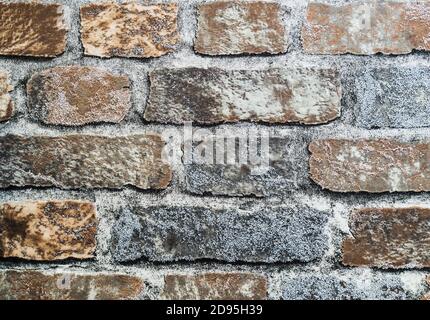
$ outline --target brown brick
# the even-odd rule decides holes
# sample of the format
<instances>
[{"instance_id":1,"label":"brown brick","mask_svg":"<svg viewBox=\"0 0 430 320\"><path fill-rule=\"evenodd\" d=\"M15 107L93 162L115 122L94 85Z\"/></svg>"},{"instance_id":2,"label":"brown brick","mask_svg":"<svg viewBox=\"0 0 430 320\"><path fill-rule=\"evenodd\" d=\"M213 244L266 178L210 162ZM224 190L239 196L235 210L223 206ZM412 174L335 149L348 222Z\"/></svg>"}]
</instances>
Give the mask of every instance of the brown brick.
<instances>
[{"instance_id":1,"label":"brown brick","mask_svg":"<svg viewBox=\"0 0 430 320\"><path fill-rule=\"evenodd\" d=\"M430 209L426 208L413 207L411 208L388 208L384 209L374 208L367 208L354 211L350 219L350 228L352 236L346 239L343 243L343 264L350 266L365 266L387 268L419 268L430 267Z\"/></svg>"},{"instance_id":2,"label":"brown brick","mask_svg":"<svg viewBox=\"0 0 430 320\"><path fill-rule=\"evenodd\" d=\"M130 107L130 93L128 77L115 75L101 69L90 67L69 66L48 69L34 75L28 83L27 90L30 111L34 117L48 124L73 126L97 122L107 122L118 123L125 117Z\"/></svg>"},{"instance_id":3,"label":"brown brick","mask_svg":"<svg viewBox=\"0 0 430 320\"><path fill-rule=\"evenodd\" d=\"M0 300L125 300L138 299L144 288L144 284L142 280L136 277L118 274L89 274L63 273L49 274L36 271L4 271L0 273Z\"/></svg>"},{"instance_id":4,"label":"brown brick","mask_svg":"<svg viewBox=\"0 0 430 320\"><path fill-rule=\"evenodd\" d=\"M81 6L81 36L86 55L105 57L136 57L141 58L158 57L174 51L176 45L179 40L179 35L177 29L177 14L178 8L176 3L166 4L142 5L135 3L116 4L112 3L95 3Z\"/></svg>"},{"instance_id":5,"label":"brown brick","mask_svg":"<svg viewBox=\"0 0 430 320\"><path fill-rule=\"evenodd\" d=\"M18 187L31 186L38 186L42 187L53 186L66 189L89 188L110 188L117 189L130 185L143 189L162 189L167 187L171 179L172 173L170 167L162 159L162 153L165 143L159 135L137 135L121 137L111 137L87 135L70 135L59 137L46 137L38 136L32 137L8 136L0 137L0 148L2 156L0 160L0 188L14 186Z\"/></svg>"},{"instance_id":6,"label":"brown brick","mask_svg":"<svg viewBox=\"0 0 430 320\"><path fill-rule=\"evenodd\" d=\"M378 2L374 1L337 5L314 3L309 4L305 21L302 31L303 48L306 52L316 54L341 54L345 53L362 54L373 54L377 53L392 54L403 54L410 53L413 49L422 50L430 50L430 44L428 40L430 35L430 3L408 3Z\"/></svg>"},{"instance_id":7,"label":"brown brick","mask_svg":"<svg viewBox=\"0 0 430 320\"><path fill-rule=\"evenodd\" d=\"M13 89L11 85L9 84L8 79L6 73L0 71L0 122L9 120L10 119L13 113L13 103L9 94L9 92Z\"/></svg>"},{"instance_id":8,"label":"brown brick","mask_svg":"<svg viewBox=\"0 0 430 320\"><path fill-rule=\"evenodd\" d=\"M428 158L430 147L429 143L404 143L388 139L374 140L342 140L330 139L315 141L311 143L309 148L312 154L310 160L310 175L313 180L325 189L338 192L370 192L374 193L389 192L412 192L430 191L430 169L428 165Z\"/></svg>"},{"instance_id":9,"label":"brown brick","mask_svg":"<svg viewBox=\"0 0 430 320\"><path fill-rule=\"evenodd\" d=\"M266 53L275 54L284 53L287 49L286 30L282 21L280 4L274 3L270 3L259 1L254 2L232 1L218 1L211 3L203 4L199 6L198 30L195 45L195 49L198 53L210 55L256 54Z\"/></svg>"},{"instance_id":10,"label":"brown brick","mask_svg":"<svg viewBox=\"0 0 430 320\"><path fill-rule=\"evenodd\" d=\"M94 256L96 245L96 229L97 225L95 205L89 202L65 200L67 201L45 201L6 203L0 204L0 257L6 258L13 257L29 260L60 260L70 258L86 259Z\"/></svg>"},{"instance_id":11,"label":"brown brick","mask_svg":"<svg viewBox=\"0 0 430 320\"><path fill-rule=\"evenodd\" d=\"M165 279L164 298L172 300L262 300L267 298L267 282L266 277L257 274L245 273L206 273L195 275L167 275Z\"/></svg>"},{"instance_id":12,"label":"brown brick","mask_svg":"<svg viewBox=\"0 0 430 320\"><path fill-rule=\"evenodd\" d=\"M149 102L144 115L145 119L149 121L180 124L186 121L194 121L198 123L209 124L228 122L249 121L275 123L292 123L315 124L325 123L335 119L340 115L341 101L341 89L339 76L336 70L330 69L280 69L258 70L226 70L215 68L204 69L200 68L179 68L177 69L160 69L153 71L150 75L151 84Z\"/></svg>"},{"instance_id":13,"label":"brown brick","mask_svg":"<svg viewBox=\"0 0 430 320\"><path fill-rule=\"evenodd\" d=\"M39 57L54 57L64 52L66 47L66 39L67 31L64 23L63 10L63 6L56 4L28 3L0 3L0 55L32 56Z\"/></svg>"}]
</instances>

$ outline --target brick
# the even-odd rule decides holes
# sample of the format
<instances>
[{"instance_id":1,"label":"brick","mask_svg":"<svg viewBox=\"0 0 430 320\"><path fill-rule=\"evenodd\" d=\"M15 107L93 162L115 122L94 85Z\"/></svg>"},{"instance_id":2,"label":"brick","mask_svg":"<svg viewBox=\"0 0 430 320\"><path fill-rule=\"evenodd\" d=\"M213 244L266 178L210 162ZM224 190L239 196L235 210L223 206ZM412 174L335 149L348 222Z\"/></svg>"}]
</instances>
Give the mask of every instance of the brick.
<instances>
[{"instance_id":1,"label":"brick","mask_svg":"<svg viewBox=\"0 0 430 320\"><path fill-rule=\"evenodd\" d=\"M29 109L33 117L47 124L72 126L98 122L118 123L123 120L130 108L130 86L128 77L111 74L104 70L92 67L68 66L48 69L34 75L30 80L27 87L27 93L29 101Z\"/></svg>"},{"instance_id":2,"label":"brick","mask_svg":"<svg viewBox=\"0 0 430 320\"><path fill-rule=\"evenodd\" d=\"M0 299L3 300L130 300L139 298L144 288L144 284L142 280L136 277L132 276L117 274L88 274L66 273L59 273L49 274L30 270L28 271L6 271L0 272Z\"/></svg>"},{"instance_id":3,"label":"brick","mask_svg":"<svg viewBox=\"0 0 430 320\"><path fill-rule=\"evenodd\" d=\"M54 57L60 55L65 51L66 45L67 30L64 23L63 10L63 6L58 4L26 3L3 3L0 3L0 55L24 56L43 57Z\"/></svg>"},{"instance_id":4,"label":"brick","mask_svg":"<svg viewBox=\"0 0 430 320\"><path fill-rule=\"evenodd\" d=\"M347 53L367 55L379 53L388 54L406 54L414 50L430 50L430 44L430 7L430 3L386 2L371 2L352 3L341 5L334 5L318 3L309 3L302 32L303 47L306 53L317 54L342 54Z\"/></svg>"},{"instance_id":5,"label":"brick","mask_svg":"<svg viewBox=\"0 0 430 320\"><path fill-rule=\"evenodd\" d=\"M430 68L400 68L393 67L389 68L376 68L362 71L355 79L354 92L356 103L354 110L357 125L366 128L403 128L426 127L430 126L430 98L427 96L430 89L430 78L429 76Z\"/></svg>"},{"instance_id":6,"label":"brick","mask_svg":"<svg viewBox=\"0 0 430 320\"><path fill-rule=\"evenodd\" d=\"M1 71L0 72L0 122L6 121L10 119L12 117L14 106L13 108L13 103L11 98L9 94L9 92L13 90L12 86L9 83L7 74Z\"/></svg>"},{"instance_id":7,"label":"brick","mask_svg":"<svg viewBox=\"0 0 430 320\"><path fill-rule=\"evenodd\" d=\"M0 257L7 258L13 257L22 259L43 261L60 260L70 258L85 259L94 257L96 246L96 231L97 225L95 205L89 202L68 200L64 201L44 201L5 203L0 203Z\"/></svg>"},{"instance_id":8,"label":"brick","mask_svg":"<svg viewBox=\"0 0 430 320\"><path fill-rule=\"evenodd\" d=\"M277 54L286 52L288 45L286 29L282 20L282 14L280 5L276 3L270 3L259 1L254 2L232 1L218 1L210 3L199 5L198 29L195 44L195 50L199 53L209 55L261 54L264 53L273 54Z\"/></svg>"},{"instance_id":9,"label":"brick","mask_svg":"<svg viewBox=\"0 0 430 320\"><path fill-rule=\"evenodd\" d=\"M395 274L375 272L363 272L362 270L355 272L330 272L330 274L318 273L294 273L284 277L280 284L282 295L282 299L287 300L415 300L419 298L421 294L420 289L414 287L414 284L408 274L401 275Z\"/></svg>"},{"instance_id":10,"label":"brick","mask_svg":"<svg viewBox=\"0 0 430 320\"><path fill-rule=\"evenodd\" d=\"M328 215L324 212L319 211L306 207L301 207L296 209L275 207L265 208L240 209L235 207L228 207L221 209L212 209L208 207L151 206L135 204L132 208L125 210L116 221L112 230L112 251L114 259L119 262L124 262L136 260L143 258L150 261L164 262L175 261L192 261L207 259L230 262L257 262L262 263L299 261L306 262L317 260L323 256L327 248L327 238L324 230L327 223Z\"/></svg>"},{"instance_id":11,"label":"brick","mask_svg":"<svg viewBox=\"0 0 430 320\"><path fill-rule=\"evenodd\" d=\"M70 135L59 137L45 137L41 136L25 137L8 135L0 138L0 188L6 188L12 186L18 187L31 186L45 187L52 186L67 189L92 188L106 188L119 189L129 185L142 189L162 189L167 187L171 179L172 173L170 167L162 159L162 150L165 144L161 137L157 135L137 135L121 137L111 137L87 135Z\"/></svg>"},{"instance_id":12,"label":"brick","mask_svg":"<svg viewBox=\"0 0 430 320\"><path fill-rule=\"evenodd\" d=\"M390 192L412 192L430 191L430 170L428 166L429 143L406 143L387 139L365 140L342 140L330 139L315 141L311 143L309 148L312 154L310 158L310 177L318 184L325 189L338 192L369 192L373 193Z\"/></svg>"},{"instance_id":13,"label":"brick","mask_svg":"<svg viewBox=\"0 0 430 320\"><path fill-rule=\"evenodd\" d=\"M430 267L430 209L426 208L413 207L411 208L388 208L382 209L370 208L355 210L350 217L350 228L352 236L344 240L343 245L343 264L350 266L366 266L386 268L419 268Z\"/></svg>"},{"instance_id":14,"label":"brick","mask_svg":"<svg viewBox=\"0 0 430 320\"><path fill-rule=\"evenodd\" d=\"M237 122L242 120L258 122L316 124L326 123L335 119L340 116L341 98L341 87L338 73L332 69L280 69L258 70L225 70L214 68L205 69L195 68L181 68L177 69L159 69L150 73L150 97L144 116L146 120L155 122L181 124L186 121L192 121L202 124L214 124L226 122Z\"/></svg>"},{"instance_id":15,"label":"brick","mask_svg":"<svg viewBox=\"0 0 430 320\"><path fill-rule=\"evenodd\" d=\"M269 142L269 152L267 156L268 163L264 160L253 164L249 159L253 152L248 142L248 161L242 164L238 162L234 164L230 164L225 161L220 164L216 158L212 163L200 163L194 160L192 163L185 163L186 188L190 193L201 195L248 196L264 197L276 195L284 195L301 188L309 187L310 183L308 176L308 169L302 164L307 162L308 158L305 139L297 137L270 137ZM217 147L217 141L208 140L198 144L199 148L210 150L213 143L215 155L223 149ZM226 145L224 145L225 159L228 154ZM259 151L265 154L265 150L259 147ZM248 139L253 139L252 135L248 133ZM241 149L236 145L236 150Z\"/></svg>"},{"instance_id":16,"label":"brick","mask_svg":"<svg viewBox=\"0 0 430 320\"><path fill-rule=\"evenodd\" d=\"M249 273L206 273L195 275L182 275L174 274L165 276L164 298L171 300L262 300L267 298L267 281L265 277L261 275Z\"/></svg>"},{"instance_id":17,"label":"brick","mask_svg":"<svg viewBox=\"0 0 430 320\"><path fill-rule=\"evenodd\" d=\"M179 40L179 34L177 28L177 13L178 9L177 4L173 3L146 5L134 3L114 4L116 3L92 3L81 7L80 11L81 19L81 38L85 51L86 55L105 57L132 57L141 58L158 57L174 51L176 45Z\"/></svg>"}]
</instances>

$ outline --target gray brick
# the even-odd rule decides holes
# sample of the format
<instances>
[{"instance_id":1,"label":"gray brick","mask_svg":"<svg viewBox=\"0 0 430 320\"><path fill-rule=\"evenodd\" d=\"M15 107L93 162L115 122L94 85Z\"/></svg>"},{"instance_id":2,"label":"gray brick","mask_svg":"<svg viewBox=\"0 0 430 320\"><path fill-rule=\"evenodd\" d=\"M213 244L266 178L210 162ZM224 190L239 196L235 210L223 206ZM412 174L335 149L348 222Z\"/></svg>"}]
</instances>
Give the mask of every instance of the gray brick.
<instances>
[{"instance_id":1,"label":"gray brick","mask_svg":"<svg viewBox=\"0 0 430 320\"><path fill-rule=\"evenodd\" d=\"M239 261L252 262L288 262L292 261L309 262L321 258L327 247L327 238L324 232L328 217L327 213L304 207L294 209L277 207L254 209L250 211L243 211L236 207L221 209L212 209L205 207L193 207L137 206L130 210L126 209L117 220L113 228L112 248L115 260L123 262L144 258L153 261L168 261L210 259L231 262Z\"/></svg>"},{"instance_id":2,"label":"gray brick","mask_svg":"<svg viewBox=\"0 0 430 320\"><path fill-rule=\"evenodd\" d=\"M237 196L246 196L253 195L259 197L284 194L298 189L310 185L307 169L308 156L306 148L307 143L304 138L278 137L272 137L270 140L270 165L267 171L262 171L261 174L256 174L253 170L257 167L250 164L202 164L194 163L185 165L186 179L186 187L189 192L202 195L203 194Z\"/></svg>"},{"instance_id":3,"label":"gray brick","mask_svg":"<svg viewBox=\"0 0 430 320\"><path fill-rule=\"evenodd\" d=\"M355 85L352 94L356 95L355 117L357 125L366 128L402 128L425 127L430 126L430 68L377 68L362 72L355 80Z\"/></svg>"}]
</instances>

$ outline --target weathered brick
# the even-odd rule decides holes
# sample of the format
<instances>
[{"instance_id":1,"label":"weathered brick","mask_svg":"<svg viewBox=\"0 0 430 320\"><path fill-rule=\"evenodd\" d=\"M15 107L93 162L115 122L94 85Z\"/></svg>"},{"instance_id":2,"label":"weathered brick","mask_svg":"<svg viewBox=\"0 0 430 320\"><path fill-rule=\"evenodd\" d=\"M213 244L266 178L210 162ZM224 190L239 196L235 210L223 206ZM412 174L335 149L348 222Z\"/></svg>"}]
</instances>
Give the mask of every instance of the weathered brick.
<instances>
[{"instance_id":1,"label":"weathered brick","mask_svg":"<svg viewBox=\"0 0 430 320\"><path fill-rule=\"evenodd\" d=\"M63 10L63 6L56 4L28 3L6 3L2 2L0 5L0 55L32 56L37 57L54 57L61 54L65 51L67 31L64 23Z\"/></svg>"},{"instance_id":2,"label":"weathered brick","mask_svg":"<svg viewBox=\"0 0 430 320\"><path fill-rule=\"evenodd\" d=\"M261 1L252 2L236 1L218 1L210 3L199 5L198 29L195 44L195 49L198 53L210 55L256 54L266 53L273 54L277 54L285 52L288 46L287 36L287 32L282 19L281 6L276 3L269 3Z\"/></svg>"},{"instance_id":3,"label":"weathered brick","mask_svg":"<svg viewBox=\"0 0 430 320\"><path fill-rule=\"evenodd\" d=\"M28 83L27 90L30 112L35 118L48 124L73 126L97 122L107 122L118 123L125 117L130 107L130 98L129 79L125 76L114 75L104 70L92 67L68 66L48 69L34 75Z\"/></svg>"},{"instance_id":4,"label":"weathered brick","mask_svg":"<svg viewBox=\"0 0 430 320\"><path fill-rule=\"evenodd\" d=\"M352 214L350 220L350 228L352 236L344 240L343 245L343 264L350 266L368 266L386 268L419 268L430 267L430 209L426 208L413 207L411 208L388 208L384 209L370 208L355 210Z\"/></svg>"},{"instance_id":5,"label":"weathered brick","mask_svg":"<svg viewBox=\"0 0 430 320\"><path fill-rule=\"evenodd\" d=\"M316 54L342 54L346 53L361 54L374 54L378 53L389 54L406 54L415 49L420 50L430 50L430 3L390 2L368 2L350 3L342 5L337 5L314 3L309 4L302 32L303 45L305 52Z\"/></svg>"},{"instance_id":6,"label":"weathered brick","mask_svg":"<svg viewBox=\"0 0 430 320\"><path fill-rule=\"evenodd\" d=\"M0 138L0 187L4 188L12 186L20 187L29 186L53 186L67 189L90 188L112 188L117 189L130 185L142 189L162 189L167 187L171 179L172 173L170 167L162 159L162 153L165 143L159 135L137 135L122 137L110 137L87 135L70 135L59 137L44 137L40 136L26 137L8 135Z\"/></svg>"},{"instance_id":7,"label":"weathered brick","mask_svg":"<svg viewBox=\"0 0 430 320\"><path fill-rule=\"evenodd\" d=\"M182 275L174 274L166 276L163 297L170 300L262 300L267 298L267 278L261 275L249 273L205 273L196 275Z\"/></svg>"},{"instance_id":8,"label":"weathered brick","mask_svg":"<svg viewBox=\"0 0 430 320\"><path fill-rule=\"evenodd\" d=\"M430 169L428 165L429 143L405 143L393 140L384 139L370 140L343 140L329 139L315 141L311 143L309 148L312 154L310 158L310 177L318 184L325 189L338 192L370 192L374 193L389 192L412 192L430 191Z\"/></svg>"},{"instance_id":9,"label":"weathered brick","mask_svg":"<svg viewBox=\"0 0 430 320\"><path fill-rule=\"evenodd\" d=\"M415 288L415 283L411 281L406 273L403 278L402 275L376 272L367 272L360 271L356 272L331 272L330 274L314 273L296 273L288 275L281 281L282 298L286 300L417 300L422 294L420 288Z\"/></svg>"},{"instance_id":10,"label":"weathered brick","mask_svg":"<svg viewBox=\"0 0 430 320\"><path fill-rule=\"evenodd\" d=\"M263 158L255 163L248 161L242 164L238 162L234 164L220 163L215 158L213 164L207 163L200 163L194 160L191 164L185 163L186 185L187 191L201 195L205 194L233 196L255 196L260 197L286 194L298 189L309 186L308 169L302 164L307 162L306 140L298 137L270 137L269 142L269 154L261 147L259 151L268 161ZM216 141L207 140L198 144L198 148L210 150L213 145L216 154L221 152ZM248 140L248 153L249 157L254 153ZM228 155L228 148L224 145L225 159ZM249 135L248 139L253 139L253 135ZM237 145L236 150L241 149Z\"/></svg>"},{"instance_id":11,"label":"weathered brick","mask_svg":"<svg viewBox=\"0 0 430 320\"><path fill-rule=\"evenodd\" d=\"M179 34L177 30L177 13L178 9L177 4L173 3L146 5L134 3L114 4L116 3L92 3L81 7L81 38L85 50L85 54L94 56L105 57L135 57L139 58L158 57L174 51L175 46L179 40Z\"/></svg>"},{"instance_id":12,"label":"weathered brick","mask_svg":"<svg viewBox=\"0 0 430 320\"><path fill-rule=\"evenodd\" d=\"M237 122L242 120L258 122L283 123L320 124L336 119L340 115L341 87L338 73L332 69L280 69L258 70L225 70L214 68L205 69L195 68L182 68L178 69L160 69L153 71L150 75L151 84L149 101L144 116L147 121L181 124L185 121L193 121L204 124L213 124L225 122Z\"/></svg>"},{"instance_id":13,"label":"weathered brick","mask_svg":"<svg viewBox=\"0 0 430 320\"><path fill-rule=\"evenodd\" d=\"M6 271L0 272L0 299L3 300L127 300L138 299L144 289L144 283L140 278L132 276L117 274L92 274L60 273L50 274L37 271L11 271Z\"/></svg>"},{"instance_id":14,"label":"weathered brick","mask_svg":"<svg viewBox=\"0 0 430 320\"><path fill-rule=\"evenodd\" d=\"M11 85L10 85L8 81L8 77L5 73L0 71L0 122L10 119L13 113L13 103L9 93L13 89Z\"/></svg>"},{"instance_id":15,"label":"weathered brick","mask_svg":"<svg viewBox=\"0 0 430 320\"><path fill-rule=\"evenodd\" d=\"M96 245L96 232L97 225L95 205L89 202L65 200L67 201L45 201L4 203L0 203L0 257L7 258L14 257L29 260L60 260L70 258L86 259L94 256Z\"/></svg>"},{"instance_id":16,"label":"weathered brick","mask_svg":"<svg viewBox=\"0 0 430 320\"><path fill-rule=\"evenodd\" d=\"M366 128L383 128L387 127L402 128L425 127L430 126L430 99L428 95L430 88L430 78L429 76L430 68L400 68L393 67L389 68L379 68L362 71L355 79L355 83L352 94L356 97L355 116L357 125Z\"/></svg>"},{"instance_id":17,"label":"weathered brick","mask_svg":"<svg viewBox=\"0 0 430 320\"><path fill-rule=\"evenodd\" d=\"M281 262L298 261L307 262L319 259L323 256L327 245L327 238L324 231L328 217L326 213L306 207L302 207L297 209L273 207L248 210L236 208L213 209L206 207L175 207L136 205L132 208L125 210L114 224L112 235L112 247L115 260L123 262L145 258L151 261L190 261L204 259L212 259L230 262L240 261L251 262Z\"/></svg>"}]
</instances>

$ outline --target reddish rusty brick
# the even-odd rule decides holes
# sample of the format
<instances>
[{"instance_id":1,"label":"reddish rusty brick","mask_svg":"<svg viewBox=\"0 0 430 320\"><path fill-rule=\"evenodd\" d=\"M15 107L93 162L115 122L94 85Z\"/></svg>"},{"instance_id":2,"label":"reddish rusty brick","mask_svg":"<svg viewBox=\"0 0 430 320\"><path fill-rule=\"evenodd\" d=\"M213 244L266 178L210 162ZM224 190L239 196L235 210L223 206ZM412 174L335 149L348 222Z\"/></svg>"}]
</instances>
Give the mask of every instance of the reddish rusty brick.
<instances>
[{"instance_id":1,"label":"reddish rusty brick","mask_svg":"<svg viewBox=\"0 0 430 320\"><path fill-rule=\"evenodd\" d=\"M117 4L113 3L92 3L81 7L81 36L86 55L105 57L136 57L141 58L158 57L174 51L176 45L179 40L179 34L177 28L177 16L178 6L174 3L147 5L132 3Z\"/></svg>"},{"instance_id":2,"label":"reddish rusty brick","mask_svg":"<svg viewBox=\"0 0 430 320\"><path fill-rule=\"evenodd\" d=\"M44 273L32 270L26 271L11 271L6 271L0 272L0 299L3 300L127 300L138 299L141 295L144 289L144 284L143 280L137 277L119 274L88 274L66 273Z\"/></svg>"},{"instance_id":3,"label":"reddish rusty brick","mask_svg":"<svg viewBox=\"0 0 430 320\"><path fill-rule=\"evenodd\" d=\"M0 257L7 258L14 257L29 260L60 260L68 258L84 259L93 257L96 247L96 229L97 225L95 205L89 202L67 200L65 201L45 201L6 203L0 204Z\"/></svg>"},{"instance_id":4,"label":"reddish rusty brick","mask_svg":"<svg viewBox=\"0 0 430 320\"><path fill-rule=\"evenodd\" d=\"M165 276L164 298L175 300L262 300L267 298L267 278L261 275L249 273L206 273L195 275L181 275L173 274Z\"/></svg>"},{"instance_id":5,"label":"reddish rusty brick","mask_svg":"<svg viewBox=\"0 0 430 320\"><path fill-rule=\"evenodd\" d=\"M315 54L342 54L346 53L361 54L373 54L377 53L392 54L406 54L415 49L420 50L430 50L430 3L392 2L369 2L352 3L337 5L314 3L309 4L302 32L303 45L305 52Z\"/></svg>"},{"instance_id":6,"label":"reddish rusty brick","mask_svg":"<svg viewBox=\"0 0 430 320\"><path fill-rule=\"evenodd\" d=\"M386 268L421 268L430 267L430 208L410 207L412 208L367 208L354 211L350 219L350 227L352 236L344 240L343 245L343 264L350 266L362 266Z\"/></svg>"},{"instance_id":7,"label":"reddish rusty brick","mask_svg":"<svg viewBox=\"0 0 430 320\"><path fill-rule=\"evenodd\" d=\"M32 56L37 57L54 57L61 54L65 51L67 30L64 23L63 10L63 6L58 4L26 3L3 3L0 3L0 55Z\"/></svg>"},{"instance_id":8,"label":"reddish rusty brick","mask_svg":"<svg viewBox=\"0 0 430 320\"><path fill-rule=\"evenodd\" d=\"M338 192L370 192L374 193L389 192L412 192L430 191L430 168L428 164L428 157L430 150L430 143L405 143L393 140L384 139L374 140L344 140L329 139L315 141L310 144L309 149L311 153L310 162L310 177L318 184L325 189Z\"/></svg>"},{"instance_id":9,"label":"reddish rusty brick","mask_svg":"<svg viewBox=\"0 0 430 320\"><path fill-rule=\"evenodd\" d=\"M11 117L13 113L13 103L9 93L13 88L12 87L9 83L8 81L8 77L5 73L0 71L0 122L9 120Z\"/></svg>"},{"instance_id":10,"label":"reddish rusty brick","mask_svg":"<svg viewBox=\"0 0 430 320\"><path fill-rule=\"evenodd\" d=\"M279 4L260 1L253 2L235 1L218 1L210 3L199 5L199 11L198 28L195 45L195 49L198 53L210 55L257 54L265 53L276 54L286 52L288 44L286 38L287 32L281 17L281 8Z\"/></svg>"},{"instance_id":11,"label":"reddish rusty brick","mask_svg":"<svg viewBox=\"0 0 430 320\"><path fill-rule=\"evenodd\" d=\"M125 117L130 107L130 86L128 77L112 74L104 70L92 67L68 66L48 69L34 75L30 80L27 87L30 113L37 119L48 124L72 126L98 122L105 122L118 123Z\"/></svg>"}]
</instances>

